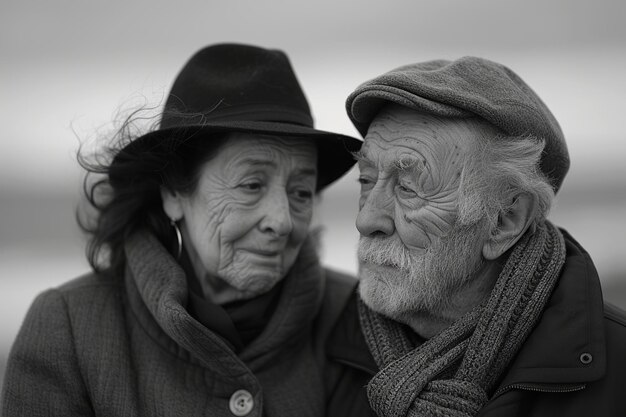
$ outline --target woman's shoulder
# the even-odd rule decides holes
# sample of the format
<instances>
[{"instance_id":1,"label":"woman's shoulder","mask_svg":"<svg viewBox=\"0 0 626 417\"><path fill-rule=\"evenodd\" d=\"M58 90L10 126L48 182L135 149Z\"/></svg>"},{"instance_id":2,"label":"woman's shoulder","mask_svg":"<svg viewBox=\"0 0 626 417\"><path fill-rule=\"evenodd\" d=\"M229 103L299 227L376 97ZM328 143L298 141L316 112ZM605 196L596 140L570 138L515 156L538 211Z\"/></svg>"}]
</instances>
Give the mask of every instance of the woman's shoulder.
<instances>
[{"instance_id":1,"label":"woman's shoulder","mask_svg":"<svg viewBox=\"0 0 626 417\"><path fill-rule=\"evenodd\" d=\"M63 294L84 293L86 292L102 290L107 288L114 289L120 289L124 280L114 277L108 276L91 271L68 281L53 289Z\"/></svg>"},{"instance_id":2,"label":"woman's shoulder","mask_svg":"<svg viewBox=\"0 0 626 417\"><path fill-rule=\"evenodd\" d=\"M15 343L28 350L37 344L47 344L46 340L55 340L52 344L59 347L64 345L71 350L68 346L75 345L92 345L101 340L107 340L123 326L125 319L124 297L122 291L124 283L106 279L93 273L89 273L74 279L57 287L43 291L35 298L27 312Z\"/></svg>"},{"instance_id":3,"label":"woman's shoulder","mask_svg":"<svg viewBox=\"0 0 626 417\"><path fill-rule=\"evenodd\" d=\"M44 291L37 296L28 310L8 357L5 378L5 393L12 393L4 398L4 409L21 409L24 401L31 402L29 409L44 408L53 403L56 409L82 405L88 410L87 393L81 382L89 370L109 370L120 358L119 352L125 338L123 304L120 294L120 284L110 280L104 280L95 274L87 274L59 286ZM49 399L41 393L55 393Z\"/></svg>"},{"instance_id":4,"label":"woman's shoulder","mask_svg":"<svg viewBox=\"0 0 626 417\"><path fill-rule=\"evenodd\" d=\"M30 309L36 311L64 310L70 317L83 315L88 312L105 311L103 310L116 309L120 304L122 299L121 294L123 287L123 281L103 276L94 272L90 272L73 279L59 286L45 290L38 295L33 302Z\"/></svg>"}]
</instances>

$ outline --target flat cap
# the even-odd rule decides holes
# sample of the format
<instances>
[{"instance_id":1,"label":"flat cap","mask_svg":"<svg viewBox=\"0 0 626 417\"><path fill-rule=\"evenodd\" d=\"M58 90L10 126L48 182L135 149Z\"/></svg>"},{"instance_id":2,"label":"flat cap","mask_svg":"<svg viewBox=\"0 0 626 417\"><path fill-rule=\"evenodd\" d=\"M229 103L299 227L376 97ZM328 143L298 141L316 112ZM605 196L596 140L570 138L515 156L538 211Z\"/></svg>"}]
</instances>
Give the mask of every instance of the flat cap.
<instances>
[{"instance_id":1,"label":"flat cap","mask_svg":"<svg viewBox=\"0 0 626 417\"><path fill-rule=\"evenodd\" d=\"M560 187L569 167L569 156L563 134L554 116L534 91L514 72L501 64L478 57L464 57L454 61L436 60L402 66L362 84L348 97L346 104L348 115L359 132L365 136L371 122L384 104L392 102L423 112L444 117L480 117L512 136L531 135L545 140L545 146L539 166L556 192Z\"/></svg>"}]
</instances>

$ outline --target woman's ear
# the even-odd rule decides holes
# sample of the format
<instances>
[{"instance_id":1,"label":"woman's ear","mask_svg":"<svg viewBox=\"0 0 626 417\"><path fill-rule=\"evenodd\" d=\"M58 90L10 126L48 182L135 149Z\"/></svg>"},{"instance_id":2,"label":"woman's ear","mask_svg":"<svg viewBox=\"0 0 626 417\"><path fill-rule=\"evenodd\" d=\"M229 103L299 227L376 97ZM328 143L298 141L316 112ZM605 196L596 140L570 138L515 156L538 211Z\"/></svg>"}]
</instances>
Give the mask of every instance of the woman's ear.
<instances>
[{"instance_id":1,"label":"woman's ear","mask_svg":"<svg viewBox=\"0 0 626 417\"><path fill-rule=\"evenodd\" d=\"M164 211L169 218L174 221L178 221L182 218L184 213L182 203L182 198L180 194L174 191L168 189L162 186L160 190L162 201Z\"/></svg>"},{"instance_id":2,"label":"woman's ear","mask_svg":"<svg viewBox=\"0 0 626 417\"><path fill-rule=\"evenodd\" d=\"M524 234L532 222L536 210L533 198L527 194L522 193L515 196L509 210L500 214L497 228L484 244L482 252L485 259L490 260L495 260L503 254L515 244Z\"/></svg>"}]
</instances>

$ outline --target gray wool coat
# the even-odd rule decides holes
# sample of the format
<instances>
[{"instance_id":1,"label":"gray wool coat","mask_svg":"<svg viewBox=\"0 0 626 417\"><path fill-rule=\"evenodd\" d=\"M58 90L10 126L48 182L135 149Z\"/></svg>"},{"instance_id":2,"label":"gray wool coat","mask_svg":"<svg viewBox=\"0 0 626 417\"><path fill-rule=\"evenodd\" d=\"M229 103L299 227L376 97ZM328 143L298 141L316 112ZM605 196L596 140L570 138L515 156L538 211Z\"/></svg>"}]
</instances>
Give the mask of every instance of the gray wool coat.
<instances>
[{"instance_id":1,"label":"gray wool coat","mask_svg":"<svg viewBox=\"0 0 626 417\"><path fill-rule=\"evenodd\" d=\"M127 241L128 268L124 279L112 280L89 274L38 296L29 310L9 357L2 397L2 416L58 416L62 415L105 416L233 416L233 395L242 390L249 394L245 406L237 411L249 416L321 416L325 414L323 373L319 358L324 343L314 337L314 319L322 302L324 276L329 274L321 268L310 244L306 243L285 282L278 306L263 333L237 355L221 339L190 316L184 307L187 299L186 280L183 271L152 235L140 232Z\"/></svg>"}]
</instances>

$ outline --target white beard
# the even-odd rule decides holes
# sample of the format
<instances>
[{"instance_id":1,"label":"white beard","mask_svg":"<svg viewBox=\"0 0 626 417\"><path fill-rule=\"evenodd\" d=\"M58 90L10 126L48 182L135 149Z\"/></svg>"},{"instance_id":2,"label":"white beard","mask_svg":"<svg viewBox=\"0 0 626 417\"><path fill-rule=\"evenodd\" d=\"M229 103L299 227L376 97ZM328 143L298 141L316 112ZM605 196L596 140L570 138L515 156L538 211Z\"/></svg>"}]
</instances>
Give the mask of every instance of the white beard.
<instances>
[{"instance_id":1,"label":"white beard","mask_svg":"<svg viewBox=\"0 0 626 417\"><path fill-rule=\"evenodd\" d=\"M416 312L436 312L448 306L454 294L468 282L483 263L481 251L481 243L487 232L483 222L469 226L455 226L447 236L435 240L430 247L420 254L414 253L403 244L398 237L360 237L358 250L360 285L359 286L360 296L368 307L377 312L395 320L405 322L407 317Z\"/></svg>"}]
</instances>

